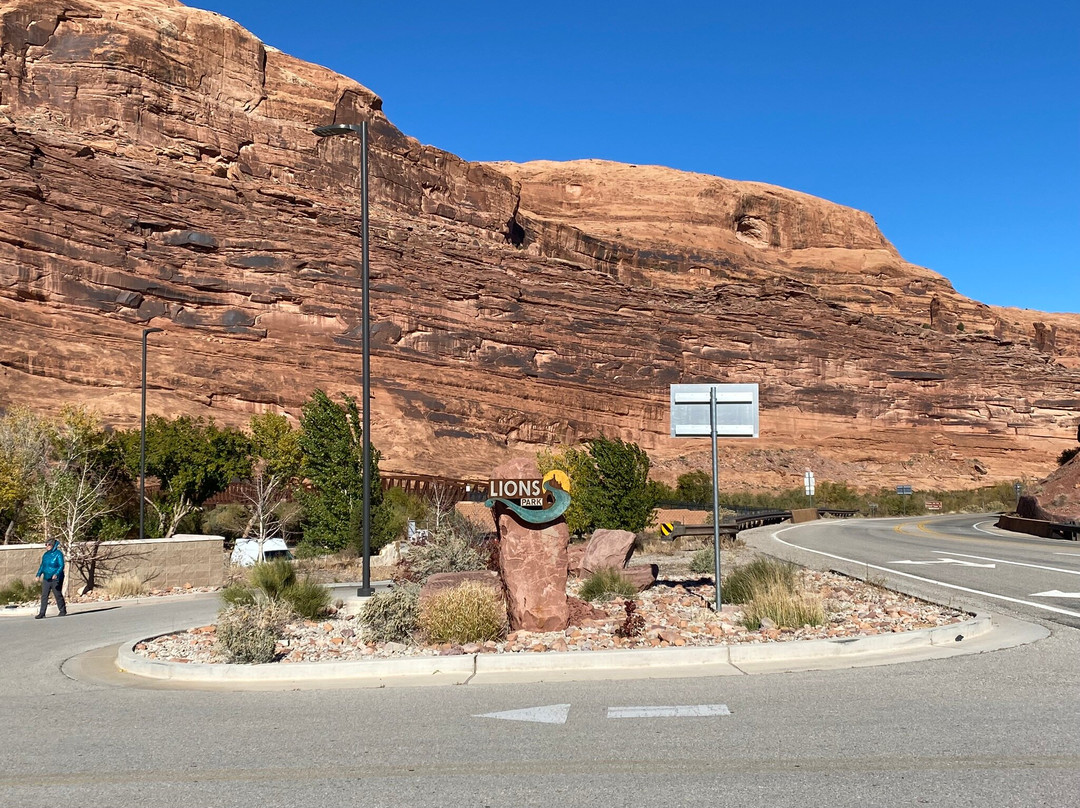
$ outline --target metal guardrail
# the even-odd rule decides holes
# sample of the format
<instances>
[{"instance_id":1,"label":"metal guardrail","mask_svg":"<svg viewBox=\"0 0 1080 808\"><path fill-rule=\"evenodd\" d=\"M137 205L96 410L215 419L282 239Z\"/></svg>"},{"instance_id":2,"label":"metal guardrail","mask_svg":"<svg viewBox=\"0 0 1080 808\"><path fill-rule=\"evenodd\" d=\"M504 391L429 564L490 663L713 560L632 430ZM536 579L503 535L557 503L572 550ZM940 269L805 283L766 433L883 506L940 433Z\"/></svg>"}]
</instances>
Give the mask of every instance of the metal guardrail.
<instances>
[{"instance_id":1,"label":"metal guardrail","mask_svg":"<svg viewBox=\"0 0 1080 808\"><path fill-rule=\"evenodd\" d=\"M744 509L747 513L735 516L733 521L720 523L720 534L727 536L734 535L742 530L770 524L777 524L792 519L792 513L788 510L764 509ZM676 524L668 540L683 536L710 536L714 533L712 524L690 525ZM830 516L840 518L850 518L859 514L859 510L817 508L819 516ZM1080 530L1080 526L1075 526L1075 530Z\"/></svg>"}]
</instances>

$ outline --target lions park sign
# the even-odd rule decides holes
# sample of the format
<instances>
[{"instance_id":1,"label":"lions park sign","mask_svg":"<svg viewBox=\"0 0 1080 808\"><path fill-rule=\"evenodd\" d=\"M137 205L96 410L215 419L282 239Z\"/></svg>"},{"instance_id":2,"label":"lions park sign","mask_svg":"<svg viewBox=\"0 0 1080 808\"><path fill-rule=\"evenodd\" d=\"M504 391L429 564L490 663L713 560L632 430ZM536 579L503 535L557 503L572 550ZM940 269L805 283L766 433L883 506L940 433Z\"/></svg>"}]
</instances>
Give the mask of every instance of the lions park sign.
<instances>
[{"instance_id":1,"label":"lions park sign","mask_svg":"<svg viewBox=\"0 0 1080 808\"><path fill-rule=\"evenodd\" d=\"M552 521L563 515L571 502L569 477L561 470L551 470L543 478L531 479L493 479L489 481L489 497L485 502L485 507L492 508L498 503L514 513L521 519L530 524L544 524Z\"/></svg>"}]
</instances>

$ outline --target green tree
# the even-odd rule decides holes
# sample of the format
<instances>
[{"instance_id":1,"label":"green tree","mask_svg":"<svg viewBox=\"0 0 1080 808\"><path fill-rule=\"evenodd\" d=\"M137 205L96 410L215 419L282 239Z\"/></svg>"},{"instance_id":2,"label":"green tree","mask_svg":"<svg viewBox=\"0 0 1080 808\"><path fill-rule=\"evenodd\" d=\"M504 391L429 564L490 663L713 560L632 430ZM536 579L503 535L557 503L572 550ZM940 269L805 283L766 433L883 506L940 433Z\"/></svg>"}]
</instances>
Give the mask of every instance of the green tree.
<instances>
[{"instance_id":1,"label":"green tree","mask_svg":"<svg viewBox=\"0 0 1080 808\"><path fill-rule=\"evenodd\" d=\"M343 396L343 404L335 403L319 388L303 406L299 442L303 455L302 472L308 483L297 494L303 509L303 543L308 551L337 551L349 546L357 547L362 541L363 472L362 467L363 440L361 416L354 398ZM370 452L371 549L373 553L391 538L393 515L383 505L383 495L378 468L380 455L372 445Z\"/></svg>"},{"instance_id":2,"label":"green tree","mask_svg":"<svg viewBox=\"0 0 1080 808\"><path fill-rule=\"evenodd\" d=\"M14 408L0 418L0 525L3 529L3 544L16 540L18 530L26 515L27 506L36 485L44 472L50 449L49 435L46 423L38 416L24 408Z\"/></svg>"},{"instance_id":3,"label":"green tree","mask_svg":"<svg viewBox=\"0 0 1080 808\"><path fill-rule=\"evenodd\" d=\"M711 474L701 470L696 470L678 476L675 492L677 499L682 502L690 503L701 506L712 506L713 498L713 484Z\"/></svg>"},{"instance_id":4,"label":"green tree","mask_svg":"<svg viewBox=\"0 0 1080 808\"><path fill-rule=\"evenodd\" d=\"M172 536L187 515L200 509L206 500L225 489L233 480L249 478L252 465L252 448L249 439L240 431L229 427L219 428L212 420L182 416L171 420L152 414L146 423L146 474L160 480L160 491L155 497L147 496L147 502L158 516L158 534L167 537ZM135 477L139 471L140 443L139 431L135 429L120 434L128 468Z\"/></svg>"},{"instance_id":5,"label":"green tree","mask_svg":"<svg viewBox=\"0 0 1080 808\"><path fill-rule=\"evenodd\" d=\"M564 515L569 532L574 535L582 535L590 529L591 521L579 493L589 474L590 458L586 450L569 447L561 453L540 451L537 456L537 465L542 475L556 469L565 472L569 478L571 490L571 503Z\"/></svg>"},{"instance_id":6,"label":"green tree","mask_svg":"<svg viewBox=\"0 0 1080 808\"><path fill-rule=\"evenodd\" d=\"M602 436L585 442L583 449L568 448L560 455L539 453L538 464L543 472L557 467L567 473L571 481L571 505L566 514L568 529L575 534L584 534L600 528L619 529L639 532L645 529L651 521L659 492L656 486L650 484L648 476L651 465L647 453L636 444Z\"/></svg>"}]
</instances>

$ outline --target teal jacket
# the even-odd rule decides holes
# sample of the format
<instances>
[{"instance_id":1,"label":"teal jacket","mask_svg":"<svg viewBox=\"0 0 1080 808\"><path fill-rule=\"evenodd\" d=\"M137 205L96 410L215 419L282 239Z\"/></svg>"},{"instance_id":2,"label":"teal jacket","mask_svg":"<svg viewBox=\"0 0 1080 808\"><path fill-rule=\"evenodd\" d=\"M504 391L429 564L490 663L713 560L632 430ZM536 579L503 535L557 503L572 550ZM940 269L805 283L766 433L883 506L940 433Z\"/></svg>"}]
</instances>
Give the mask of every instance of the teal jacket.
<instances>
[{"instance_id":1,"label":"teal jacket","mask_svg":"<svg viewBox=\"0 0 1080 808\"><path fill-rule=\"evenodd\" d=\"M44 576L45 579L50 580L59 576L63 573L64 567L64 557L61 550L54 544L52 548L45 552L42 558L37 574L39 576Z\"/></svg>"}]
</instances>

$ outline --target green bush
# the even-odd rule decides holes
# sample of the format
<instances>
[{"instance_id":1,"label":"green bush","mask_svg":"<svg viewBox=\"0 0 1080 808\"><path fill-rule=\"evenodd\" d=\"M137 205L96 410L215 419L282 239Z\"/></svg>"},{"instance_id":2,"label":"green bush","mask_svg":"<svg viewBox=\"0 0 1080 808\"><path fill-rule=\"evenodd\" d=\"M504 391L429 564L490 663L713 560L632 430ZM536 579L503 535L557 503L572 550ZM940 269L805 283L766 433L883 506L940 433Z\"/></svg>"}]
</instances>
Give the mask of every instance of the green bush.
<instances>
[{"instance_id":1,"label":"green bush","mask_svg":"<svg viewBox=\"0 0 1080 808\"><path fill-rule=\"evenodd\" d=\"M794 593L797 589L796 568L792 563L766 558L758 558L746 564L734 568L722 582L721 601L731 603L748 603L757 596L757 592L772 587L776 587Z\"/></svg>"},{"instance_id":2,"label":"green bush","mask_svg":"<svg viewBox=\"0 0 1080 808\"><path fill-rule=\"evenodd\" d=\"M308 619L315 619L326 610L331 598L330 589L308 577L298 579L293 564L284 560L256 563L247 573L247 583L232 583L222 591L221 596L226 605L249 606L267 602L287 604L295 614Z\"/></svg>"},{"instance_id":3,"label":"green bush","mask_svg":"<svg viewBox=\"0 0 1080 808\"><path fill-rule=\"evenodd\" d=\"M596 571L584 581L578 594L581 599L588 601L609 600L617 598L632 599L639 593L636 585L625 577L616 568L607 568Z\"/></svg>"},{"instance_id":4,"label":"green bush","mask_svg":"<svg viewBox=\"0 0 1080 808\"><path fill-rule=\"evenodd\" d=\"M425 543L412 547L408 560L412 576L421 583L433 574L445 572L470 571L486 569L488 565L488 555L478 543L480 532L478 527L464 519L454 519L452 514L442 521L438 531Z\"/></svg>"},{"instance_id":5,"label":"green bush","mask_svg":"<svg viewBox=\"0 0 1080 808\"><path fill-rule=\"evenodd\" d=\"M253 605L257 602L254 592L250 588L240 582L235 582L230 584L221 591L221 597L223 601L227 606L245 605Z\"/></svg>"},{"instance_id":6,"label":"green bush","mask_svg":"<svg viewBox=\"0 0 1080 808\"><path fill-rule=\"evenodd\" d=\"M305 578L287 587L283 593L283 598L297 615L311 620L315 619L325 612L330 603L331 595L329 588L309 578Z\"/></svg>"},{"instance_id":7,"label":"green bush","mask_svg":"<svg viewBox=\"0 0 1080 808\"><path fill-rule=\"evenodd\" d=\"M228 539L235 539L243 535L250 519L249 509L240 504L222 504L206 510L203 516L203 524L205 532L214 535L220 535Z\"/></svg>"},{"instance_id":8,"label":"green bush","mask_svg":"<svg viewBox=\"0 0 1080 808\"><path fill-rule=\"evenodd\" d=\"M742 623L751 630L756 630L761 627L763 618L769 618L779 627L796 628L822 625L826 618L824 607L819 597L792 590L778 581L774 581L755 588L753 598L744 608Z\"/></svg>"},{"instance_id":9,"label":"green bush","mask_svg":"<svg viewBox=\"0 0 1080 808\"><path fill-rule=\"evenodd\" d=\"M359 620L364 629L365 638L375 642L408 642L418 629L419 601L420 585L408 581L395 583L389 591L377 593L365 605L359 615Z\"/></svg>"},{"instance_id":10,"label":"green bush","mask_svg":"<svg viewBox=\"0 0 1080 808\"><path fill-rule=\"evenodd\" d=\"M250 586L262 592L269 601L280 601L286 589L294 585L297 581L295 568L290 562L283 560L274 560L276 561L258 563L251 567L248 576Z\"/></svg>"},{"instance_id":11,"label":"green bush","mask_svg":"<svg viewBox=\"0 0 1080 808\"><path fill-rule=\"evenodd\" d=\"M251 605L228 606L219 613L216 628L216 639L219 647L228 662L246 664L259 664L273 661L276 651L276 643L281 636L285 625L291 616L291 611L287 605L273 602Z\"/></svg>"},{"instance_id":12,"label":"green bush","mask_svg":"<svg viewBox=\"0 0 1080 808\"><path fill-rule=\"evenodd\" d=\"M0 589L0 605L31 603L39 601L41 593L41 586L35 582L27 583L20 579L15 579Z\"/></svg>"},{"instance_id":13,"label":"green bush","mask_svg":"<svg viewBox=\"0 0 1080 808\"><path fill-rule=\"evenodd\" d=\"M506 632L507 618L506 606L502 595L491 587L471 580L453 588L438 592L426 599L420 609L419 626L430 643L454 643L459 644L495 640Z\"/></svg>"},{"instance_id":14,"label":"green bush","mask_svg":"<svg viewBox=\"0 0 1080 808\"><path fill-rule=\"evenodd\" d=\"M695 552L691 558L690 567L691 572L711 575L715 573L715 553L714 546L710 545Z\"/></svg>"}]
</instances>

